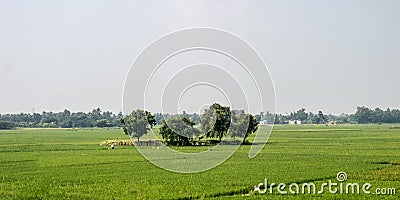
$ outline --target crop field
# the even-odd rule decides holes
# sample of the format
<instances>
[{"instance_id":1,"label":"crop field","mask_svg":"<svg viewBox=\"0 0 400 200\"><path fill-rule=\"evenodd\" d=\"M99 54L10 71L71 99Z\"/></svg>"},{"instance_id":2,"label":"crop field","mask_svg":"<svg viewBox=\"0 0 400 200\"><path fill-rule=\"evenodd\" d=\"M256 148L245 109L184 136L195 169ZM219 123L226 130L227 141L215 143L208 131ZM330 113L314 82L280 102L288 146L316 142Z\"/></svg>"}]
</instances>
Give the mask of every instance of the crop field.
<instances>
[{"instance_id":1,"label":"crop field","mask_svg":"<svg viewBox=\"0 0 400 200\"><path fill-rule=\"evenodd\" d=\"M312 197L322 199L400 199L400 129L390 129L390 125L276 125L267 144L259 155L251 160L247 156L251 145L242 145L232 157L222 164L208 171L191 174L183 174L167 171L149 163L133 146L116 146L115 151L106 146L99 145L103 140L127 139L122 130L116 129L21 129L0 131L0 199L200 199L204 198L249 199L263 199L267 198L278 199L288 198L295 199L306 199ZM352 194L340 193L332 194L325 187L322 194L279 194L275 186L272 193L259 194L253 191L253 187L268 178L268 182L291 184L313 183L320 185L329 181L339 183L336 177L338 172L346 172L348 177L344 183L371 183L371 194ZM207 147L175 147L176 149L189 152L203 150L207 150ZM387 192L393 187L396 194L374 195L377 187Z\"/></svg>"}]
</instances>

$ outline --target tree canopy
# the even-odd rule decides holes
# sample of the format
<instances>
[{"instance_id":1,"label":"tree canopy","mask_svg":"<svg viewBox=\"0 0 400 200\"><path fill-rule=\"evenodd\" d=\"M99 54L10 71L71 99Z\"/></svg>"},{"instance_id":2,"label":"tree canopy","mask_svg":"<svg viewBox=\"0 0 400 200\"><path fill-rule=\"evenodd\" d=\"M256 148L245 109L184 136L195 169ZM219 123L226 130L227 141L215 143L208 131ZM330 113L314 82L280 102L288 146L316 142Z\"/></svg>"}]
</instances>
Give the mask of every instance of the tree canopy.
<instances>
[{"instance_id":1,"label":"tree canopy","mask_svg":"<svg viewBox=\"0 0 400 200\"><path fill-rule=\"evenodd\" d=\"M231 125L229 129L228 135L232 138L237 138L235 137L243 138L243 142L245 142L246 138L251 134L257 131L259 122L256 119L253 115L245 113L243 110L239 110L241 111L232 111L232 120Z\"/></svg>"},{"instance_id":2,"label":"tree canopy","mask_svg":"<svg viewBox=\"0 0 400 200\"><path fill-rule=\"evenodd\" d=\"M15 124L11 122L5 121L0 121L0 130L9 129L15 128Z\"/></svg>"},{"instance_id":3,"label":"tree canopy","mask_svg":"<svg viewBox=\"0 0 400 200\"><path fill-rule=\"evenodd\" d=\"M205 135L208 137L214 137L219 139L219 141L226 135L231 123L231 112L229 107L227 106L222 106L218 103L214 103L214 104L207 109L206 109L201 118L200 124L201 126L202 131L207 134Z\"/></svg>"},{"instance_id":4,"label":"tree canopy","mask_svg":"<svg viewBox=\"0 0 400 200\"><path fill-rule=\"evenodd\" d=\"M141 137L146 134L155 123L154 117L152 116L150 112L138 109L137 109L130 114L125 116L124 117L121 121L124 125L123 127L124 133L128 135L132 138L137 138L139 142L140 137Z\"/></svg>"},{"instance_id":5,"label":"tree canopy","mask_svg":"<svg viewBox=\"0 0 400 200\"><path fill-rule=\"evenodd\" d=\"M167 120L168 121L163 120L162 125L160 128L160 134L169 146L170 145L174 145L185 146L190 145L192 140L200 135L200 131L192 126L195 124L187 118L185 117L174 117Z\"/></svg>"}]
</instances>

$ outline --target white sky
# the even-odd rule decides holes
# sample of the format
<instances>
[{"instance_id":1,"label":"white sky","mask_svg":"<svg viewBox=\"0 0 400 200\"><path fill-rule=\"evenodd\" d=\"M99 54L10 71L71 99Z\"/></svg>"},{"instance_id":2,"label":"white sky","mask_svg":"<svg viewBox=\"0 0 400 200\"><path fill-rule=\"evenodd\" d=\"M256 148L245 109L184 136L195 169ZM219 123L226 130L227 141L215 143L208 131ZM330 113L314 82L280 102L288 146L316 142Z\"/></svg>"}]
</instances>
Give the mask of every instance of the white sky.
<instances>
[{"instance_id":1,"label":"white sky","mask_svg":"<svg viewBox=\"0 0 400 200\"><path fill-rule=\"evenodd\" d=\"M65 108L75 111L88 111L97 107L115 112L122 111L122 96L125 77L136 56L150 43L161 36L180 29L195 27L211 27L225 30L234 33L247 41L258 51L268 66L276 88L276 111L280 113L288 112L302 108L315 112L321 109L325 113L352 113L358 105L386 108L400 108L400 93L398 87L400 83L400 1L377 0L295 1L159 1L82 1L78 0L64 1L14 1L0 0L0 113L32 112L33 106L37 112L45 110L60 111Z\"/></svg>"}]
</instances>

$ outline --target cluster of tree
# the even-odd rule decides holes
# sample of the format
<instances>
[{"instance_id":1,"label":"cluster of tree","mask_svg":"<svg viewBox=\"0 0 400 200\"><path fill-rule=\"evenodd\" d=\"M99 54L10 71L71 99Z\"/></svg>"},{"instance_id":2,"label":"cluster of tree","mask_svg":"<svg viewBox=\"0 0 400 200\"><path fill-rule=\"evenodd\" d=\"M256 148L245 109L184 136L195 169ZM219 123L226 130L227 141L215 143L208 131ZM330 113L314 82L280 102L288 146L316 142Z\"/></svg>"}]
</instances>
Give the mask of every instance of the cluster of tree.
<instances>
[{"instance_id":1,"label":"cluster of tree","mask_svg":"<svg viewBox=\"0 0 400 200\"><path fill-rule=\"evenodd\" d=\"M121 112L118 114L114 114L109 111L102 111L99 107L87 113L83 112L77 112L75 113L68 110L64 110L63 112L52 112L32 113L8 114L0 115L0 121L2 121L2 125L4 123L12 124L14 127L45 128L55 128L59 127L64 128L91 127L121 127L120 119L124 116Z\"/></svg>"},{"instance_id":2,"label":"cluster of tree","mask_svg":"<svg viewBox=\"0 0 400 200\"><path fill-rule=\"evenodd\" d=\"M9 129L11 129L16 127L15 123L14 123L7 121L0 121L0 130Z\"/></svg>"},{"instance_id":3,"label":"cluster of tree","mask_svg":"<svg viewBox=\"0 0 400 200\"><path fill-rule=\"evenodd\" d=\"M291 120L299 120L304 124L324 124L328 122L329 121L336 121L336 117L333 115L326 115L321 111L317 111L319 112L315 114L311 112L307 112L303 107L302 109L290 113L285 115L281 114L275 114L275 119L273 115L273 114L267 112L267 117L269 114L269 119L270 119L269 123L271 123L271 119L273 120L274 124L283 124L287 123ZM258 118L263 118L263 117L260 112L260 117Z\"/></svg>"},{"instance_id":4,"label":"cluster of tree","mask_svg":"<svg viewBox=\"0 0 400 200\"><path fill-rule=\"evenodd\" d=\"M361 106L363 107L357 107L357 110L355 114L354 113L354 118L357 122L361 124L368 123L400 123L400 110L387 108L385 111L379 108L371 109L367 107Z\"/></svg>"},{"instance_id":5,"label":"cluster of tree","mask_svg":"<svg viewBox=\"0 0 400 200\"><path fill-rule=\"evenodd\" d=\"M334 122L340 124L359 123L357 124L380 123L400 123L400 110L396 109L389 109L383 110L379 108L372 109L364 106L360 106L362 107L357 107L357 111L353 114L345 114L343 113L339 115L325 114L321 110L317 113L308 112L303 108L297 111L292 112L288 114L276 114L268 112L261 112L254 116L258 122L265 120L269 124L285 124L292 120L300 120L304 124L324 124L328 122Z\"/></svg>"},{"instance_id":6,"label":"cluster of tree","mask_svg":"<svg viewBox=\"0 0 400 200\"><path fill-rule=\"evenodd\" d=\"M165 143L169 145L181 146L192 145L202 139L206 139L217 140L221 143L222 138L227 137L235 138L240 137L244 143L249 135L257 130L258 127L258 123L255 117L242 111L231 111L229 107L215 103L207 109L206 109L199 122L197 127L195 127L196 123L191 119L190 119L188 114L184 113L181 115L170 116L165 120L165 115L158 133L162 136ZM144 135L157 123L156 116L147 111L141 110L137 110L126 116L120 121L124 124L124 132L131 137L138 139Z\"/></svg>"},{"instance_id":7,"label":"cluster of tree","mask_svg":"<svg viewBox=\"0 0 400 200\"><path fill-rule=\"evenodd\" d=\"M163 139L167 145L180 146L185 146L192 145L194 142L195 138L196 138L200 135L200 131L197 129L192 126L194 126L194 122L184 116L180 116L182 117L173 117L162 121L162 125L159 130L160 135L164 138Z\"/></svg>"}]
</instances>

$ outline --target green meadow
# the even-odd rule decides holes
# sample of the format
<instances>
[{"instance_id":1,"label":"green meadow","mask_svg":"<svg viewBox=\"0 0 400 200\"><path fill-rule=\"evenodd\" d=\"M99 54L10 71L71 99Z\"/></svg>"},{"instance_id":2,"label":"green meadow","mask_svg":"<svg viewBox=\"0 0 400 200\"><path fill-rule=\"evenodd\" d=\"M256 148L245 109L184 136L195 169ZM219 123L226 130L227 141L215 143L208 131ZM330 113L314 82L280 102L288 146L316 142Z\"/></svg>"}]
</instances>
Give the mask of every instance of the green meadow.
<instances>
[{"instance_id":1,"label":"green meadow","mask_svg":"<svg viewBox=\"0 0 400 200\"><path fill-rule=\"evenodd\" d=\"M115 151L106 146L98 145L105 140L129 138L119 129L21 129L0 131L0 199L201 199L205 198L248 199L263 199L267 198L278 199L288 198L295 199L307 199L311 197L322 199L400 199L400 129L390 129L390 125L276 125L266 145L260 154L251 160L247 156L251 145L242 145L232 157L222 164L208 171L191 174L183 174L167 171L156 166L149 162L132 146L116 146ZM346 172L348 177L344 183L371 183L371 194L331 194L326 188L322 194L278 194L275 186L272 193L259 194L253 191L253 187L267 178L269 182L291 184L313 183L319 185L330 180L337 183L336 174L341 171ZM396 194L379 195L375 194L376 188L394 188ZM190 152L208 149L205 147L193 147L174 147L178 150Z\"/></svg>"}]
</instances>

